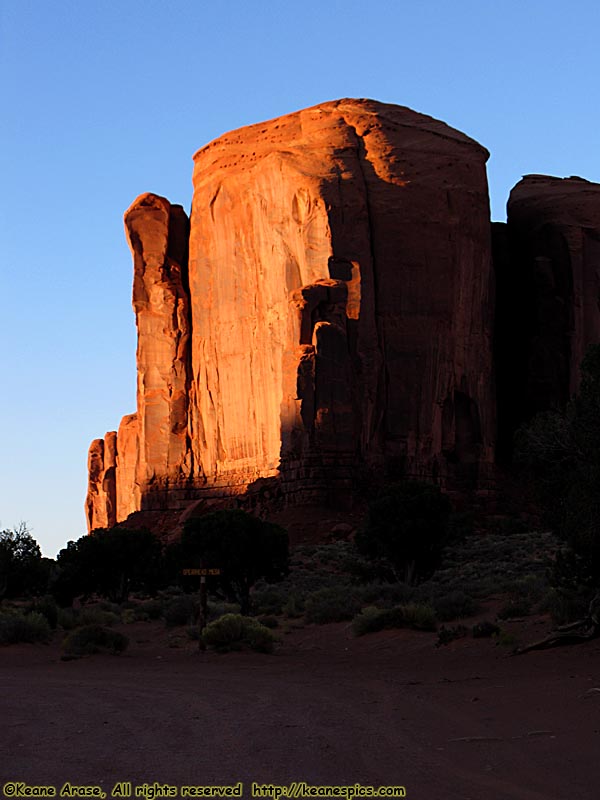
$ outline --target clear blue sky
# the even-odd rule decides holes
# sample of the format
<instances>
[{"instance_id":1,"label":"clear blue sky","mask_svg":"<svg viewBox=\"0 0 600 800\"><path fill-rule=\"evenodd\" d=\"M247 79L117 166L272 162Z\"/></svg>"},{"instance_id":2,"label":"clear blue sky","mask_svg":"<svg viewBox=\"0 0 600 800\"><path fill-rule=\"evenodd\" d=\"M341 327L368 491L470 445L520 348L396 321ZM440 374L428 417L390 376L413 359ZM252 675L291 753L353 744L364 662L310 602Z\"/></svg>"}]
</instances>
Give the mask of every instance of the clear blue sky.
<instances>
[{"instance_id":1,"label":"clear blue sky","mask_svg":"<svg viewBox=\"0 0 600 800\"><path fill-rule=\"evenodd\" d=\"M441 119L478 140L490 150L489 173L493 218L502 220L509 189L526 173L575 174L600 182L600 47L600 4L595 0L369 0L305 0L301 3L265 0L0 0L0 73L3 119L0 144L2 179L1 221L0 412L0 529L27 520L46 555L53 556L67 541L85 534L86 453L91 440L116 427L122 415L135 410L135 329L130 303L132 268L122 228L122 212L143 190L159 193L190 208L193 151L228 130L339 97L367 97L404 105Z\"/></svg>"}]
</instances>

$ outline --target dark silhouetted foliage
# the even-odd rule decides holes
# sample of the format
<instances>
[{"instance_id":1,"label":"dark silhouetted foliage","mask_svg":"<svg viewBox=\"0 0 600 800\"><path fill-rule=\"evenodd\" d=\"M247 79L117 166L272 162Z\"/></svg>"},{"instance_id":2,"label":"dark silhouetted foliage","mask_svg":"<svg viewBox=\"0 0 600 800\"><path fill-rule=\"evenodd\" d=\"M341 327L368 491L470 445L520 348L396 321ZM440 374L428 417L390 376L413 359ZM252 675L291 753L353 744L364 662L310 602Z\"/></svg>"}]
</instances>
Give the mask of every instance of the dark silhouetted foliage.
<instances>
[{"instance_id":1,"label":"dark silhouetted foliage","mask_svg":"<svg viewBox=\"0 0 600 800\"><path fill-rule=\"evenodd\" d=\"M16 528L0 531L0 599L4 597L9 598L45 594L53 562L49 559L43 558L38 544L32 536L25 523L21 523Z\"/></svg>"},{"instance_id":2,"label":"dark silhouetted foliage","mask_svg":"<svg viewBox=\"0 0 600 800\"><path fill-rule=\"evenodd\" d=\"M570 402L564 413L557 411L540 414L518 432L516 438L516 458L533 479L546 523L566 545L558 554L551 576L554 585L571 592L584 585L591 592L600 586L600 458L600 345L594 345L588 351L581 365L581 382L578 395Z\"/></svg>"},{"instance_id":3,"label":"dark silhouetted foliage","mask_svg":"<svg viewBox=\"0 0 600 800\"><path fill-rule=\"evenodd\" d=\"M61 605L70 605L76 596L88 597L95 593L117 603L125 602L133 589L155 590L161 571L161 547L155 536L147 530L132 530L116 527L109 530L99 530L74 542L70 541L57 557L58 571L51 587L52 594Z\"/></svg>"},{"instance_id":4,"label":"dark silhouetted foliage","mask_svg":"<svg viewBox=\"0 0 600 800\"><path fill-rule=\"evenodd\" d=\"M221 576L208 578L210 590L219 592L230 601L239 602L243 614L248 614L250 605L249 596L251 587L261 578L272 583L283 579L288 571L289 554L287 532L279 526L264 521L239 510L222 510L191 520L185 525L181 541L180 556L182 568L220 568ZM197 585L198 577L188 583Z\"/></svg>"},{"instance_id":5,"label":"dark silhouetted foliage","mask_svg":"<svg viewBox=\"0 0 600 800\"><path fill-rule=\"evenodd\" d=\"M399 578L408 583L420 582L430 576L439 564L441 554L448 537L451 506L447 497L443 495L438 486L418 481L405 481L384 488L376 499L369 504L367 523L356 535L356 544L360 552L373 559L384 558L390 562Z\"/></svg>"}]
</instances>

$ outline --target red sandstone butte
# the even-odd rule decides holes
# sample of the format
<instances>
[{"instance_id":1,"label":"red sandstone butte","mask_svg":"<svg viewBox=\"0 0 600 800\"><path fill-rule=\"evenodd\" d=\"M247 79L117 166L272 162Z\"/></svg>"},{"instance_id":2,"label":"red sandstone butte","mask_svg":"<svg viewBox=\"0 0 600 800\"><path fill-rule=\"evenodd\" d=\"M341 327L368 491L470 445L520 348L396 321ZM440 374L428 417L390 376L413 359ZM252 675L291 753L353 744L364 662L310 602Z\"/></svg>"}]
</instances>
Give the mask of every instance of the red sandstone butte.
<instances>
[{"instance_id":1,"label":"red sandstone butte","mask_svg":"<svg viewBox=\"0 0 600 800\"><path fill-rule=\"evenodd\" d=\"M579 366L589 344L600 342L600 310L598 302L600 295L600 185L578 177L562 178L540 175L526 175L511 191L507 209L507 222L513 249L512 257L520 263L522 276L529 284L530 333L527 343L530 405L532 412L557 403L562 405L577 390L579 379Z\"/></svg>"},{"instance_id":2,"label":"red sandstone butte","mask_svg":"<svg viewBox=\"0 0 600 800\"><path fill-rule=\"evenodd\" d=\"M395 460L414 473L445 469L445 463L491 462L495 424L492 392L491 335L493 321L489 213L485 164L489 153L479 144L443 123L405 108L366 100L340 100L229 133L199 150L195 157L190 255L193 397L190 407L193 456L211 481L235 482L283 472L292 492L314 489L349 478L356 464L381 465Z\"/></svg>"},{"instance_id":3,"label":"red sandstone butte","mask_svg":"<svg viewBox=\"0 0 600 800\"><path fill-rule=\"evenodd\" d=\"M194 157L194 192L189 240L189 284L187 266L187 223L182 209L155 195L141 195L126 213L125 223L135 263L133 300L138 331L138 389L136 422L132 421L125 455L121 456L121 429L117 438L117 518L129 509L185 504L194 494L236 494L260 478L276 477L289 500L338 499L352 492L359 469L385 469L416 475L445 475L465 468L472 476L492 462L495 424L492 371L493 291L486 170L487 151L473 140L441 122L402 107L365 100L339 100L228 133L199 150Z\"/></svg>"}]
</instances>

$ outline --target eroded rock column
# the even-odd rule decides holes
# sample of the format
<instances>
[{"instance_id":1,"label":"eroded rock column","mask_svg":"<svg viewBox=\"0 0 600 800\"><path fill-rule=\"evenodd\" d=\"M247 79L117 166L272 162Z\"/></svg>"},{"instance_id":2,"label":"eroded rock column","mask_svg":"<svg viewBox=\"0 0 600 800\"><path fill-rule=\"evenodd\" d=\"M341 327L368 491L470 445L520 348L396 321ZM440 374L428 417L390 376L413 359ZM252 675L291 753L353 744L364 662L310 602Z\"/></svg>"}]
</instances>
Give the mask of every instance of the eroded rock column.
<instances>
[{"instance_id":1,"label":"eroded rock column","mask_svg":"<svg viewBox=\"0 0 600 800\"><path fill-rule=\"evenodd\" d=\"M135 482L142 501L151 493L184 484L192 475L192 457L188 434L189 355L190 325L187 267L189 224L186 214L180 206L173 206L164 198L151 194L144 194L137 198L125 214L125 227L134 262L133 304L138 332L137 363L137 416L136 423L138 444Z\"/></svg>"}]
</instances>

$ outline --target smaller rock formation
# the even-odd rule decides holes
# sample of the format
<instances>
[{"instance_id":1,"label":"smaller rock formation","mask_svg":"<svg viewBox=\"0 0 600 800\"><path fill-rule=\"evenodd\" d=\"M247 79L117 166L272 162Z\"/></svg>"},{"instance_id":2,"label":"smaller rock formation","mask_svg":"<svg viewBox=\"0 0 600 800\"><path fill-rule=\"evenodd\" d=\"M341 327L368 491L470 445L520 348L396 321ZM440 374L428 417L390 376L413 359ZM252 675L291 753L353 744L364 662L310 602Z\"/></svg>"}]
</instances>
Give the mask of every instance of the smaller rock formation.
<instances>
[{"instance_id":1,"label":"smaller rock formation","mask_svg":"<svg viewBox=\"0 0 600 800\"><path fill-rule=\"evenodd\" d=\"M134 262L133 301L138 333L137 362L137 412L135 426L138 443L134 483L138 497L157 488L182 485L190 476L192 471L188 434L189 345L190 330L187 264L189 221L181 206L172 205L164 198L149 193L139 196L125 213L125 227ZM133 449L129 441L124 458L130 471ZM126 424L130 440L134 424L130 418ZM131 473L121 486L132 485ZM120 501L125 505L136 504L136 499Z\"/></svg>"},{"instance_id":2,"label":"smaller rock formation","mask_svg":"<svg viewBox=\"0 0 600 800\"><path fill-rule=\"evenodd\" d=\"M96 439L91 443L88 454L88 491L85 504L87 521L89 530L112 527L117 522L116 460L116 453L117 433L112 431L106 433L104 439Z\"/></svg>"},{"instance_id":3,"label":"smaller rock formation","mask_svg":"<svg viewBox=\"0 0 600 800\"><path fill-rule=\"evenodd\" d=\"M579 383L579 366L588 346L600 340L600 185L575 177L563 179L544 175L526 175L511 191L507 209L507 223L494 225L494 256L497 286L496 349L500 451L509 449L508 441L520 423L542 410L563 407L576 391Z\"/></svg>"}]
</instances>

